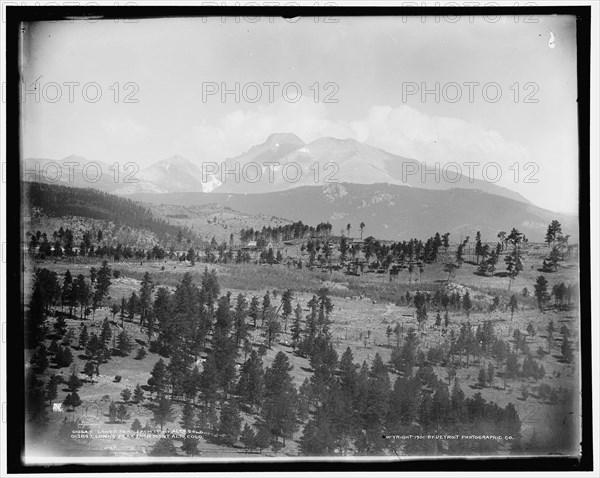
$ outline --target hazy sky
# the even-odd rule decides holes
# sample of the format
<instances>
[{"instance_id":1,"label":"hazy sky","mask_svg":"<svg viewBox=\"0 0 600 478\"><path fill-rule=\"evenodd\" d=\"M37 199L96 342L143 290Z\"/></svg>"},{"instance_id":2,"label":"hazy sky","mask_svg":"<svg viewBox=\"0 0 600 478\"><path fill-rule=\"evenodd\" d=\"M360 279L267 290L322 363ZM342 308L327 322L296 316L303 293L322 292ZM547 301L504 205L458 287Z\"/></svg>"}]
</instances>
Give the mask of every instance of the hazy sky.
<instances>
[{"instance_id":1,"label":"hazy sky","mask_svg":"<svg viewBox=\"0 0 600 478\"><path fill-rule=\"evenodd\" d=\"M494 23L481 18L462 18L456 23L436 19L376 17L336 18L334 24L303 17L293 22L265 17L255 21L214 18L141 20L135 23L108 21L48 22L26 25L24 39L23 79L28 89L37 80L41 97L25 96L23 149L25 157L61 159L72 154L107 163L134 161L143 167L179 153L193 162L218 161L240 154L275 132L293 132L307 142L322 136L351 137L400 155L432 163L498 162L503 170L499 184L514 188L536 204L555 211L577 212L577 147L575 23L573 17L537 16L531 24L509 15ZM242 95L202 95L210 83L233 90L238 82ZM536 184L523 182L528 161L537 163ZM421 96L422 85L433 90L438 82L440 95ZM516 184L510 165L518 162L521 176ZM257 92L251 81L261 85L261 100L254 102ZM278 82L270 99L267 82ZM402 94L416 85L419 91L412 95ZM472 103L469 99L469 82L474 82ZM454 102L458 90L452 83L460 85L462 97ZM75 82L71 101L67 82ZM482 179L481 169L475 169L475 179ZM299 86L303 96L293 103ZM324 102L328 95L338 103ZM93 102L98 91L103 95ZM502 96L494 102L498 90Z\"/></svg>"}]
</instances>

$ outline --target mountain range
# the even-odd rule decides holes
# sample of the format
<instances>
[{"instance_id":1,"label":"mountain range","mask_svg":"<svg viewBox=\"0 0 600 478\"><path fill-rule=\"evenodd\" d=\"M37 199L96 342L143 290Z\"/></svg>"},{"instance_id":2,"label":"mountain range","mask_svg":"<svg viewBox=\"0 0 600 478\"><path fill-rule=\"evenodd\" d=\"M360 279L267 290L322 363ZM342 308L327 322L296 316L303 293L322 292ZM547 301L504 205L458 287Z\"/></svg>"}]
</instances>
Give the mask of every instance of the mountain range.
<instances>
[{"instance_id":1,"label":"mountain range","mask_svg":"<svg viewBox=\"0 0 600 478\"><path fill-rule=\"evenodd\" d=\"M471 178L466 175L449 173L450 181L432 174L421 177L422 163L413 159L401 157L353 139L321 138L307 144L293 133L276 133L269 136L266 141L233 158L218 159L198 165L178 155L167 158L141 170L133 163L117 165L120 169L117 176L115 165L97 161L102 173L97 182L83 176L83 168L89 161L75 155L61 160L30 158L24 160L24 175L30 180L37 163L41 170L50 163L56 163L37 177L40 182L67 184L74 187L90 187L121 195L144 193L207 192L238 193L254 194L288 190L301 186L310 186L336 183L371 184L384 183L436 190L446 190L455 188L474 189L531 204L528 200L518 193L490 182ZM67 162L75 162L80 165L73 168L74 174L69 175ZM96 167L88 167L87 175L95 179ZM56 181L56 164L62 167L61 177ZM237 167L238 177L225 171L235 171Z\"/></svg>"},{"instance_id":2,"label":"mountain range","mask_svg":"<svg viewBox=\"0 0 600 478\"><path fill-rule=\"evenodd\" d=\"M495 240L498 231L516 227L534 241L543 241L548 223L557 218L573 239L577 237L578 224L576 217L551 212L535 206L518 193L491 183L460 175L452 182L436 180L435 175L426 175L423 182L420 173L403 177L403 164L414 163L420 165L417 161L395 155L352 139L320 138L308 144L292 133L279 133L271 135L262 143L235 157L217 161L208 167L195 164L180 156L173 156L138 171L133 163L120 165L96 162L102 174L97 174L96 167L87 167L87 179L84 173L87 162L83 157L71 156L59 161L44 159L25 159L23 166L23 178L30 181L51 182L77 187L89 187L151 204L173 204L183 206L220 204L246 214L263 214L313 225L326 221L332 224L336 233L350 224L356 228L362 221L367 224L367 234L378 238L394 240L428 236L436 232L451 232L455 238L461 235L473 235L478 229L487 240ZM214 166L230 171L239 170L245 178L236 181L233 174L221 176ZM56 179L60 168L62 177Z\"/></svg>"}]
</instances>

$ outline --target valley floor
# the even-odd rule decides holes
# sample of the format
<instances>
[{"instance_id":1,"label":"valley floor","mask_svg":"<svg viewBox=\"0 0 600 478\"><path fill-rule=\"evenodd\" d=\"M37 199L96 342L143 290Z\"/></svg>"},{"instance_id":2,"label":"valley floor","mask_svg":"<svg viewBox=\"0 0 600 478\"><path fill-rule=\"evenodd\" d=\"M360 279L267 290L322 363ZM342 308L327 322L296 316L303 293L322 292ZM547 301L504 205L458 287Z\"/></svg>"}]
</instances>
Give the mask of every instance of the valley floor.
<instances>
[{"instance_id":1,"label":"valley floor","mask_svg":"<svg viewBox=\"0 0 600 478\"><path fill-rule=\"evenodd\" d=\"M411 327L418 328L413 308L381 299L381 288L393 293L397 289L430 290L445 281L426 282L438 274L429 267L421 282L400 284L381 281L374 273L351 279L341 274L290 269L284 266L244 265L215 265L144 261L115 263L113 267L121 272L119 279L113 279L110 292L110 302L116 303L138 290L142 273L150 270L156 286L165 285L172 288L185 271L199 277L205 267L216 268L223 291L231 291L233 297L240 293L262 297L267 290L295 289L294 302L306 306L314 291L325 285L333 293L332 340L339 357L350 346L356 363L371 363L377 352L387 364L397 337L386 335L387 327L400 323L404 334ZM85 382L79 393L83 403L75 412L51 411L50 425L42 440L31 445L31 455L59 447L58 453L70 456L146 456L156 437L131 437L131 423L136 418L143 424L152 422L151 401L128 405L129 417L125 423L108 423L108 408L111 400L118 400L123 389L147 384L152 366L161 357L149 352L143 360L136 360L133 353L126 357L115 356L100 367L100 376ZM463 357L457 368L456 379L467 397L479 392L484 399L502 406L513 403L521 419L523 441L530 440L535 430L537 439L552 446L546 453L578 454L579 405L573 401L549 403L534 393L541 383L571 391L568 396L578 398L579 377L577 364L566 363L561 359L560 338L556 336L551 352L535 358L545 367L545 377L540 381L522 378L504 380L500 368L491 386L483 387L477 384L479 368L487 365L488 360L471 357L468 365ZM578 319L575 313L549 309L542 312L530 301L525 300L512 317L507 309L474 311L468 319L475 327L480 322L492 320L497 336L511 343L515 329L524 331L531 322L537 333L526 340L531 351L547 348L546 326L552 319L557 330L565 323L570 329L574 349L578 350ZM289 325L263 359L266 367L280 350L287 355L293 367L292 375L297 388L312 373L308 360L294 354L290 347ZM464 266L452 280L470 288L476 299L483 304L504 285L505 279L483 278L473 275L474 267ZM95 438L66 440L66 445L55 440L64 416L77 420L84 416L90 424ZM224 446L202 437L198 447L203 457L253 457L241 447ZM432 310L420 336L420 348L424 352L446 340L441 327L432 327L437 310ZM46 267L62 274L68 269L74 277L79 273L88 274L91 263L60 260L38 262L35 267ZM99 333L102 319L112 316L107 308L101 308L86 320L68 319L66 324L77 333L84 322L90 333ZM276 455L270 450L263 451L262 456L298 456L299 430ZM137 324L125 321L124 327L137 343L147 345L147 335ZM450 329L457 330L467 318L462 310L449 310ZM532 287L531 274L524 273L513 286L514 291L526 286ZM448 364L433 364L439 378L449 380L447 374ZM175 417L169 429L177 429L182 406L175 401ZM74 358L76 369L82 372L86 357L82 352ZM263 340L258 330L251 330L251 340L256 348ZM63 402L68 390L62 385L54 402ZM557 277L563 279L570 275L573 264L568 264ZM377 298L357 293L356 290L379 291ZM71 369L53 370L67 379ZM246 413L243 421L253 423L253 417ZM269 289L260 287L268 280L271 285ZM119 382L114 381L117 375L122 377ZM389 373L393 383L395 373ZM118 439L119 433L128 437ZM246 287L238 288L241 281Z\"/></svg>"}]
</instances>

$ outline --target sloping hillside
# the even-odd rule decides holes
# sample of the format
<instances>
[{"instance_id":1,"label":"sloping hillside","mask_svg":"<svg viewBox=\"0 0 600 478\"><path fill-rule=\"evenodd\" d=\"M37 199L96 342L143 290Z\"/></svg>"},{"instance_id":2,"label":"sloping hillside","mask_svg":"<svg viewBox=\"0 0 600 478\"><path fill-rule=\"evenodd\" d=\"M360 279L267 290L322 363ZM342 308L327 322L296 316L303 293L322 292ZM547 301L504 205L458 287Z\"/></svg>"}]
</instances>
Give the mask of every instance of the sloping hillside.
<instances>
[{"instance_id":1,"label":"sloping hillside","mask_svg":"<svg viewBox=\"0 0 600 478\"><path fill-rule=\"evenodd\" d=\"M186 226L174 226L163 220L155 217L147 208L131 200L93 189L73 188L65 186L25 182L24 187L24 204L31 210L36 210L49 217L60 217L73 216L98 220L107 221L137 229L146 229L155 234L160 241L167 242L175 238L182 229L183 237L196 241L196 236Z\"/></svg>"},{"instance_id":2,"label":"sloping hillside","mask_svg":"<svg viewBox=\"0 0 600 478\"><path fill-rule=\"evenodd\" d=\"M436 231L449 231L456 237L463 235L473 235L479 229L485 239L494 240L499 231L516 227L532 241L543 241L548 223L553 219L557 219L563 224L563 228L576 241L578 225L577 218L556 213L500 196L467 189L432 190L385 184L364 185L350 184L330 184L326 186L305 186L290 190L261 194L221 194L215 193L142 194L131 196L136 200L159 204L199 205L213 203L223 204L236 210L252 214L260 213L315 224L328 221L334 226L333 231L337 233L351 223L354 235L358 235L358 225L364 221L366 225L365 234L384 239L408 239L412 237L424 237Z\"/></svg>"}]
</instances>

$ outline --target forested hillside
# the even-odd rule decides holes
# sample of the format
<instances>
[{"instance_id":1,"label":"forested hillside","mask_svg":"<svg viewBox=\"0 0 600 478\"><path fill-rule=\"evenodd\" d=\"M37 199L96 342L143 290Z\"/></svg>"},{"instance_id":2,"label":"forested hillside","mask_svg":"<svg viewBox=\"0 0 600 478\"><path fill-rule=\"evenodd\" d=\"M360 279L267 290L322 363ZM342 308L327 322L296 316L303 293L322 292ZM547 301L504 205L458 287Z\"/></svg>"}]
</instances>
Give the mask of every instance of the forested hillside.
<instances>
[{"instance_id":1,"label":"forested hillside","mask_svg":"<svg viewBox=\"0 0 600 478\"><path fill-rule=\"evenodd\" d=\"M155 234L162 241L166 242L175 239L181 229L184 238L195 241L195 234L186 227L174 226L156 217L146 208L131 200L123 198L107 193L92 189L71 188L66 186L27 182L24 186L24 196L29 202L29 209L39 209L47 216L54 217L76 216L108 221L134 228L147 229Z\"/></svg>"}]
</instances>

